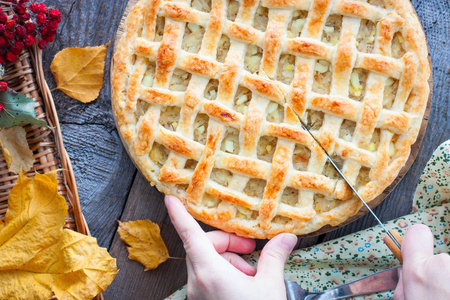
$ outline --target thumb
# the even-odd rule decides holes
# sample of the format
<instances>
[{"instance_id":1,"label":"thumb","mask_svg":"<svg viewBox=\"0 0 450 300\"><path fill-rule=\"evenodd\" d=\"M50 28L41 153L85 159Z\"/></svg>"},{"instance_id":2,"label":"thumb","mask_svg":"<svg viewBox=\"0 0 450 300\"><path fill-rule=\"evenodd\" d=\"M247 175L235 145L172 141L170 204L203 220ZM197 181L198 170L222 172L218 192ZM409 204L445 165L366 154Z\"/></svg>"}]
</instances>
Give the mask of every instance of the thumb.
<instances>
[{"instance_id":1,"label":"thumb","mask_svg":"<svg viewBox=\"0 0 450 300\"><path fill-rule=\"evenodd\" d=\"M274 276L283 276L285 262L293 249L297 241L297 237L293 234L286 233L278 235L268 242L262 251L257 267L257 275L267 276L266 275L273 277Z\"/></svg>"},{"instance_id":2,"label":"thumb","mask_svg":"<svg viewBox=\"0 0 450 300\"><path fill-rule=\"evenodd\" d=\"M395 289L393 297L393 300L403 300L406 298L404 297L403 282L402 271L399 271L398 283L396 288Z\"/></svg>"},{"instance_id":3,"label":"thumb","mask_svg":"<svg viewBox=\"0 0 450 300\"><path fill-rule=\"evenodd\" d=\"M423 261L427 258L433 255L433 236L430 230L427 226L421 224L417 224L410 227L407 231L403 239L402 244L402 253L404 264L404 269L411 267L417 266L417 264Z\"/></svg>"}]
</instances>

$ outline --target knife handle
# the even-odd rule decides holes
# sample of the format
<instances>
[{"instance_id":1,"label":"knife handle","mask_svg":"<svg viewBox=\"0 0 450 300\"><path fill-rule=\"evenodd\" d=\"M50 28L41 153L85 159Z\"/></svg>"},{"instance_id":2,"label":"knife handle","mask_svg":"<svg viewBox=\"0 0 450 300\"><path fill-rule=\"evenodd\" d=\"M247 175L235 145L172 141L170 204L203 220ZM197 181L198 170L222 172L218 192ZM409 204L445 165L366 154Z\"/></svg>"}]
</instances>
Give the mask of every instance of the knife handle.
<instances>
[{"instance_id":1,"label":"knife handle","mask_svg":"<svg viewBox=\"0 0 450 300\"><path fill-rule=\"evenodd\" d=\"M403 262L402 257L401 250L392 239L389 235L387 235L384 237L384 241L387 246L398 260L399 260L402 265ZM393 236L398 243L399 244L401 245L402 241L402 238L399 233L395 230L390 230L391 235Z\"/></svg>"}]
</instances>

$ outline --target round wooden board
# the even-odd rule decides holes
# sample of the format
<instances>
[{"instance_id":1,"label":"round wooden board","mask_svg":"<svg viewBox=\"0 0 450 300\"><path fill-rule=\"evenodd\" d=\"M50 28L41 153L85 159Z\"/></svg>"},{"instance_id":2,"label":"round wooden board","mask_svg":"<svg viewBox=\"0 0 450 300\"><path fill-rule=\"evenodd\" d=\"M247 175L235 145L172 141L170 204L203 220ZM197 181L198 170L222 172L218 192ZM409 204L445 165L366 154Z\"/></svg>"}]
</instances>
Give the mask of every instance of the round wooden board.
<instances>
[{"instance_id":1,"label":"round wooden board","mask_svg":"<svg viewBox=\"0 0 450 300\"><path fill-rule=\"evenodd\" d=\"M428 81L430 92L420 129L415 143L411 147L410 155L404 166L400 171L398 175L390 185L377 197L373 200L369 202L369 206L372 210L378 206L394 189L401 180L403 178L414 162L419 152L426 130L430 113L433 89L432 72ZM355 215L349 218L344 222L336 226L326 225L319 230L306 235L302 235L298 237L311 237L327 233L344 226L360 218L369 212L366 207L362 207ZM129 1L123 15L115 37L114 48L114 52L115 52L117 44L123 34L125 21L131 9L139 0L129 0ZM116 126L118 130L121 139L125 146L125 144L118 127L118 122L115 114L113 114ZM431 69L431 57L428 53L428 59ZM111 75L114 63L114 62L112 57L111 68ZM138 165L133 161L133 162L139 170ZM127 147L125 147L127 152L129 151Z\"/></svg>"}]
</instances>

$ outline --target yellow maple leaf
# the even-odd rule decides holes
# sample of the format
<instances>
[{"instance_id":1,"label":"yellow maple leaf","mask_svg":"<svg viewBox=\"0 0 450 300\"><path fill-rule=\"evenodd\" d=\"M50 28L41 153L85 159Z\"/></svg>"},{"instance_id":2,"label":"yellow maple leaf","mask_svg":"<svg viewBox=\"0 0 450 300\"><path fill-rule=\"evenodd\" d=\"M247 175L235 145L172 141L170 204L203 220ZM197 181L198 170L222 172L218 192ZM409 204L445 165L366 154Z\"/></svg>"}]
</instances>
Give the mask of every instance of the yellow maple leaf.
<instances>
[{"instance_id":1,"label":"yellow maple leaf","mask_svg":"<svg viewBox=\"0 0 450 300\"><path fill-rule=\"evenodd\" d=\"M26 132L24 128L20 126L16 126L8 129L0 129L0 145L8 167L9 171L18 174L21 169L28 171L32 168L35 160L33 156L33 152L29 148L26 138Z\"/></svg>"},{"instance_id":2,"label":"yellow maple leaf","mask_svg":"<svg viewBox=\"0 0 450 300\"><path fill-rule=\"evenodd\" d=\"M97 98L103 85L103 78L106 52L109 42L107 44L95 47L88 47L82 48L76 47L66 48L57 53L50 66L52 72L56 81L57 85L56 89L60 90L72 98L76 99L84 103L91 102Z\"/></svg>"},{"instance_id":3,"label":"yellow maple leaf","mask_svg":"<svg viewBox=\"0 0 450 300\"><path fill-rule=\"evenodd\" d=\"M0 299L50 299L54 293L58 299L91 299L106 289L114 278L117 272L116 262L105 249L98 246L96 239L67 229L63 229L67 212L67 206L64 198L58 193L57 186L56 171L42 175L37 173L34 179L28 178L21 172L17 183L11 191L8 202L9 206L5 218L3 228L0 227L0 288Z\"/></svg>"},{"instance_id":4,"label":"yellow maple leaf","mask_svg":"<svg viewBox=\"0 0 450 300\"><path fill-rule=\"evenodd\" d=\"M145 266L145 271L155 269L160 264L170 258L167 248L160 234L160 229L158 225L148 220L139 220L135 221L123 222L118 221L119 223L118 232L122 241L126 242L130 247L127 248L129 254L129 258L139 262Z\"/></svg>"}]
</instances>

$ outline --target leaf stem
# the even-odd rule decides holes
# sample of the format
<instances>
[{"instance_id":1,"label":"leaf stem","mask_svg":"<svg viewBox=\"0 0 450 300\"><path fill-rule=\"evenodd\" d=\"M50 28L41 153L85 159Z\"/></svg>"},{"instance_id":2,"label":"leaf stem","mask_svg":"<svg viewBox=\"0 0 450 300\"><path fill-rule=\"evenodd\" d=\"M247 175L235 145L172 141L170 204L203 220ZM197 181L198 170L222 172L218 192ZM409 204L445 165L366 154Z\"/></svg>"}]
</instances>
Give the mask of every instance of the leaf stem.
<instances>
[{"instance_id":1,"label":"leaf stem","mask_svg":"<svg viewBox=\"0 0 450 300\"><path fill-rule=\"evenodd\" d=\"M0 1L0 4L10 5L13 6L14 5L15 6L17 5L11 2Z\"/></svg>"},{"instance_id":2,"label":"leaf stem","mask_svg":"<svg viewBox=\"0 0 450 300\"><path fill-rule=\"evenodd\" d=\"M186 258L180 257L173 257L169 256L168 258L171 259L182 260L186 260Z\"/></svg>"}]
</instances>

